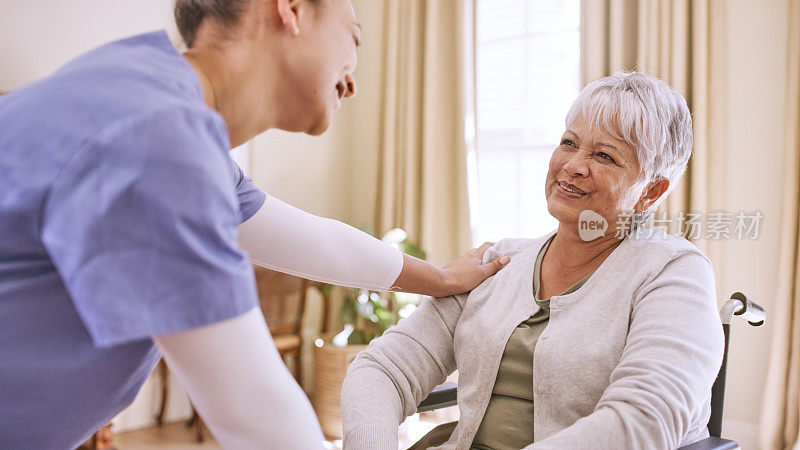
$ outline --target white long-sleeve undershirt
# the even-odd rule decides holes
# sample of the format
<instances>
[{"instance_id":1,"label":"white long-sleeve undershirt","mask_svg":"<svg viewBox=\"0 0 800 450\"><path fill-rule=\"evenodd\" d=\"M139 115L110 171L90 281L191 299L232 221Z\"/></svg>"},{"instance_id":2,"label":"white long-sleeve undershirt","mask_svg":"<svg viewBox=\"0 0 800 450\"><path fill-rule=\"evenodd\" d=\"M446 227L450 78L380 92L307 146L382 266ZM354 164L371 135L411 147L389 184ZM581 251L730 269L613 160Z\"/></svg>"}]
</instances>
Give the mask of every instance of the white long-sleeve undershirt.
<instances>
[{"instance_id":1,"label":"white long-sleeve undershirt","mask_svg":"<svg viewBox=\"0 0 800 450\"><path fill-rule=\"evenodd\" d=\"M277 351L260 309L256 307L243 315L210 325L172 334L158 336L153 339L162 352L170 368L187 391L193 403L216 439L226 449L323 449L323 435L307 397L288 371Z\"/></svg>"},{"instance_id":2,"label":"white long-sleeve undershirt","mask_svg":"<svg viewBox=\"0 0 800 450\"><path fill-rule=\"evenodd\" d=\"M385 291L389 289L400 274L403 267L403 257L400 251L342 222L313 215L285 203L268 195L264 204L257 213L239 227L239 243L249 254L254 263L274 270L314 280L338 285Z\"/></svg>"}]
</instances>

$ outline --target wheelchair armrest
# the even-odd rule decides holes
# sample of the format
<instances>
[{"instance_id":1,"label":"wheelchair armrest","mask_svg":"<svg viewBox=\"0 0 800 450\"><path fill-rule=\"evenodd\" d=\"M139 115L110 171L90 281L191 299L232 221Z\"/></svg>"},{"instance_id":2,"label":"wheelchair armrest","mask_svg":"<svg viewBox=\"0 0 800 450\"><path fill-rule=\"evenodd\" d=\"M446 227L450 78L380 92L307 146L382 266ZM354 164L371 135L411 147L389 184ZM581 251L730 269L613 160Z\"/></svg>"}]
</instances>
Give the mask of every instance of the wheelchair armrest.
<instances>
[{"instance_id":1,"label":"wheelchair armrest","mask_svg":"<svg viewBox=\"0 0 800 450\"><path fill-rule=\"evenodd\" d=\"M446 382L437 386L436 386L430 394L418 405L417 412L423 412L438 409L455 405L457 397L457 384L452 382Z\"/></svg>"},{"instance_id":2,"label":"wheelchair armrest","mask_svg":"<svg viewBox=\"0 0 800 450\"><path fill-rule=\"evenodd\" d=\"M683 447L677 450L735 450L740 448L738 444L734 441L724 439L711 436Z\"/></svg>"}]
</instances>

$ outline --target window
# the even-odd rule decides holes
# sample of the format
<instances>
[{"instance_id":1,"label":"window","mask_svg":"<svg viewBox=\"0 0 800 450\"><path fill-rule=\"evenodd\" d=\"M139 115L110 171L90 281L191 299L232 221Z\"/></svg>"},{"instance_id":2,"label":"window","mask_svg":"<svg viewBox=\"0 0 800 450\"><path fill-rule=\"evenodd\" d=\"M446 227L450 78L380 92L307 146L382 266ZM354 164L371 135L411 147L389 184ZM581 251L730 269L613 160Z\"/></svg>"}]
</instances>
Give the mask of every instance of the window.
<instances>
[{"instance_id":1,"label":"window","mask_svg":"<svg viewBox=\"0 0 800 450\"><path fill-rule=\"evenodd\" d=\"M579 91L579 0L477 0L476 23L476 144L470 156L470 184L473 237L477 244L509 237L536 237L556 228L557 222L548 214L544 194L544 185L549 159L564 130L564 117Z\"/></svg>"}]
</instances>

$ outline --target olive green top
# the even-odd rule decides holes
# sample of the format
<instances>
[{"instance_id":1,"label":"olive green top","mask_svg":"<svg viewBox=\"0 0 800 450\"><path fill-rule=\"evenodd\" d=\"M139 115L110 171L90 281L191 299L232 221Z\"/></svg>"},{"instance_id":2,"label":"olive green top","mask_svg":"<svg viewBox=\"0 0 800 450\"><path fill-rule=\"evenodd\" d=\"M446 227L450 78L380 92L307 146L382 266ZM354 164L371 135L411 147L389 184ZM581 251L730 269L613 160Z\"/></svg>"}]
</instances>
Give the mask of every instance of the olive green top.
<instances>
[{"instance_id":1,"label":"olive green top","mask_svg":"<svg viewBox=\"0 0 800 450\"><path fill-rule=\"evenodd\" d=\"M539 290L542 260L552 240L552 237L544 245L538 255L534 266L533 285L534 298L541 308L538 312L518 325L508 340L502 357L489 403L471 447L476 450L509 449L519 449L534 442L533 367L533 356L536 343L547 325L549 316L549 299L539 300ZM565 295L576 291L589 279L591 273L560 294Z\"/></svg>"}]
</instances>

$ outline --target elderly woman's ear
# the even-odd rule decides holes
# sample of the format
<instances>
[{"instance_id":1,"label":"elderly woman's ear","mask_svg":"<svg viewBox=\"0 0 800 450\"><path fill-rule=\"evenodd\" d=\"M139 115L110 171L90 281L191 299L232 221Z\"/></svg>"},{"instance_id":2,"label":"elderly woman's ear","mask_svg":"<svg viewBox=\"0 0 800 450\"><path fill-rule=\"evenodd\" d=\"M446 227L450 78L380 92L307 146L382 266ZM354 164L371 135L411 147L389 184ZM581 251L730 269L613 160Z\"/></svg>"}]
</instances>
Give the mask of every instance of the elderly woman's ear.
<instances>
[{"instance_id":1,"label":"elderly woman's ear","mask_svg":"<svg viewBox=\"0 0 800 450\"><path fill-rule=\"evenodd\" d=\"M670 183L668 179L665 178L661 178L653 182L649 183L639 201L636 205L634 209L640 212L645 212L665 194L669 188Z\"/></svg>"}]
</instances>

